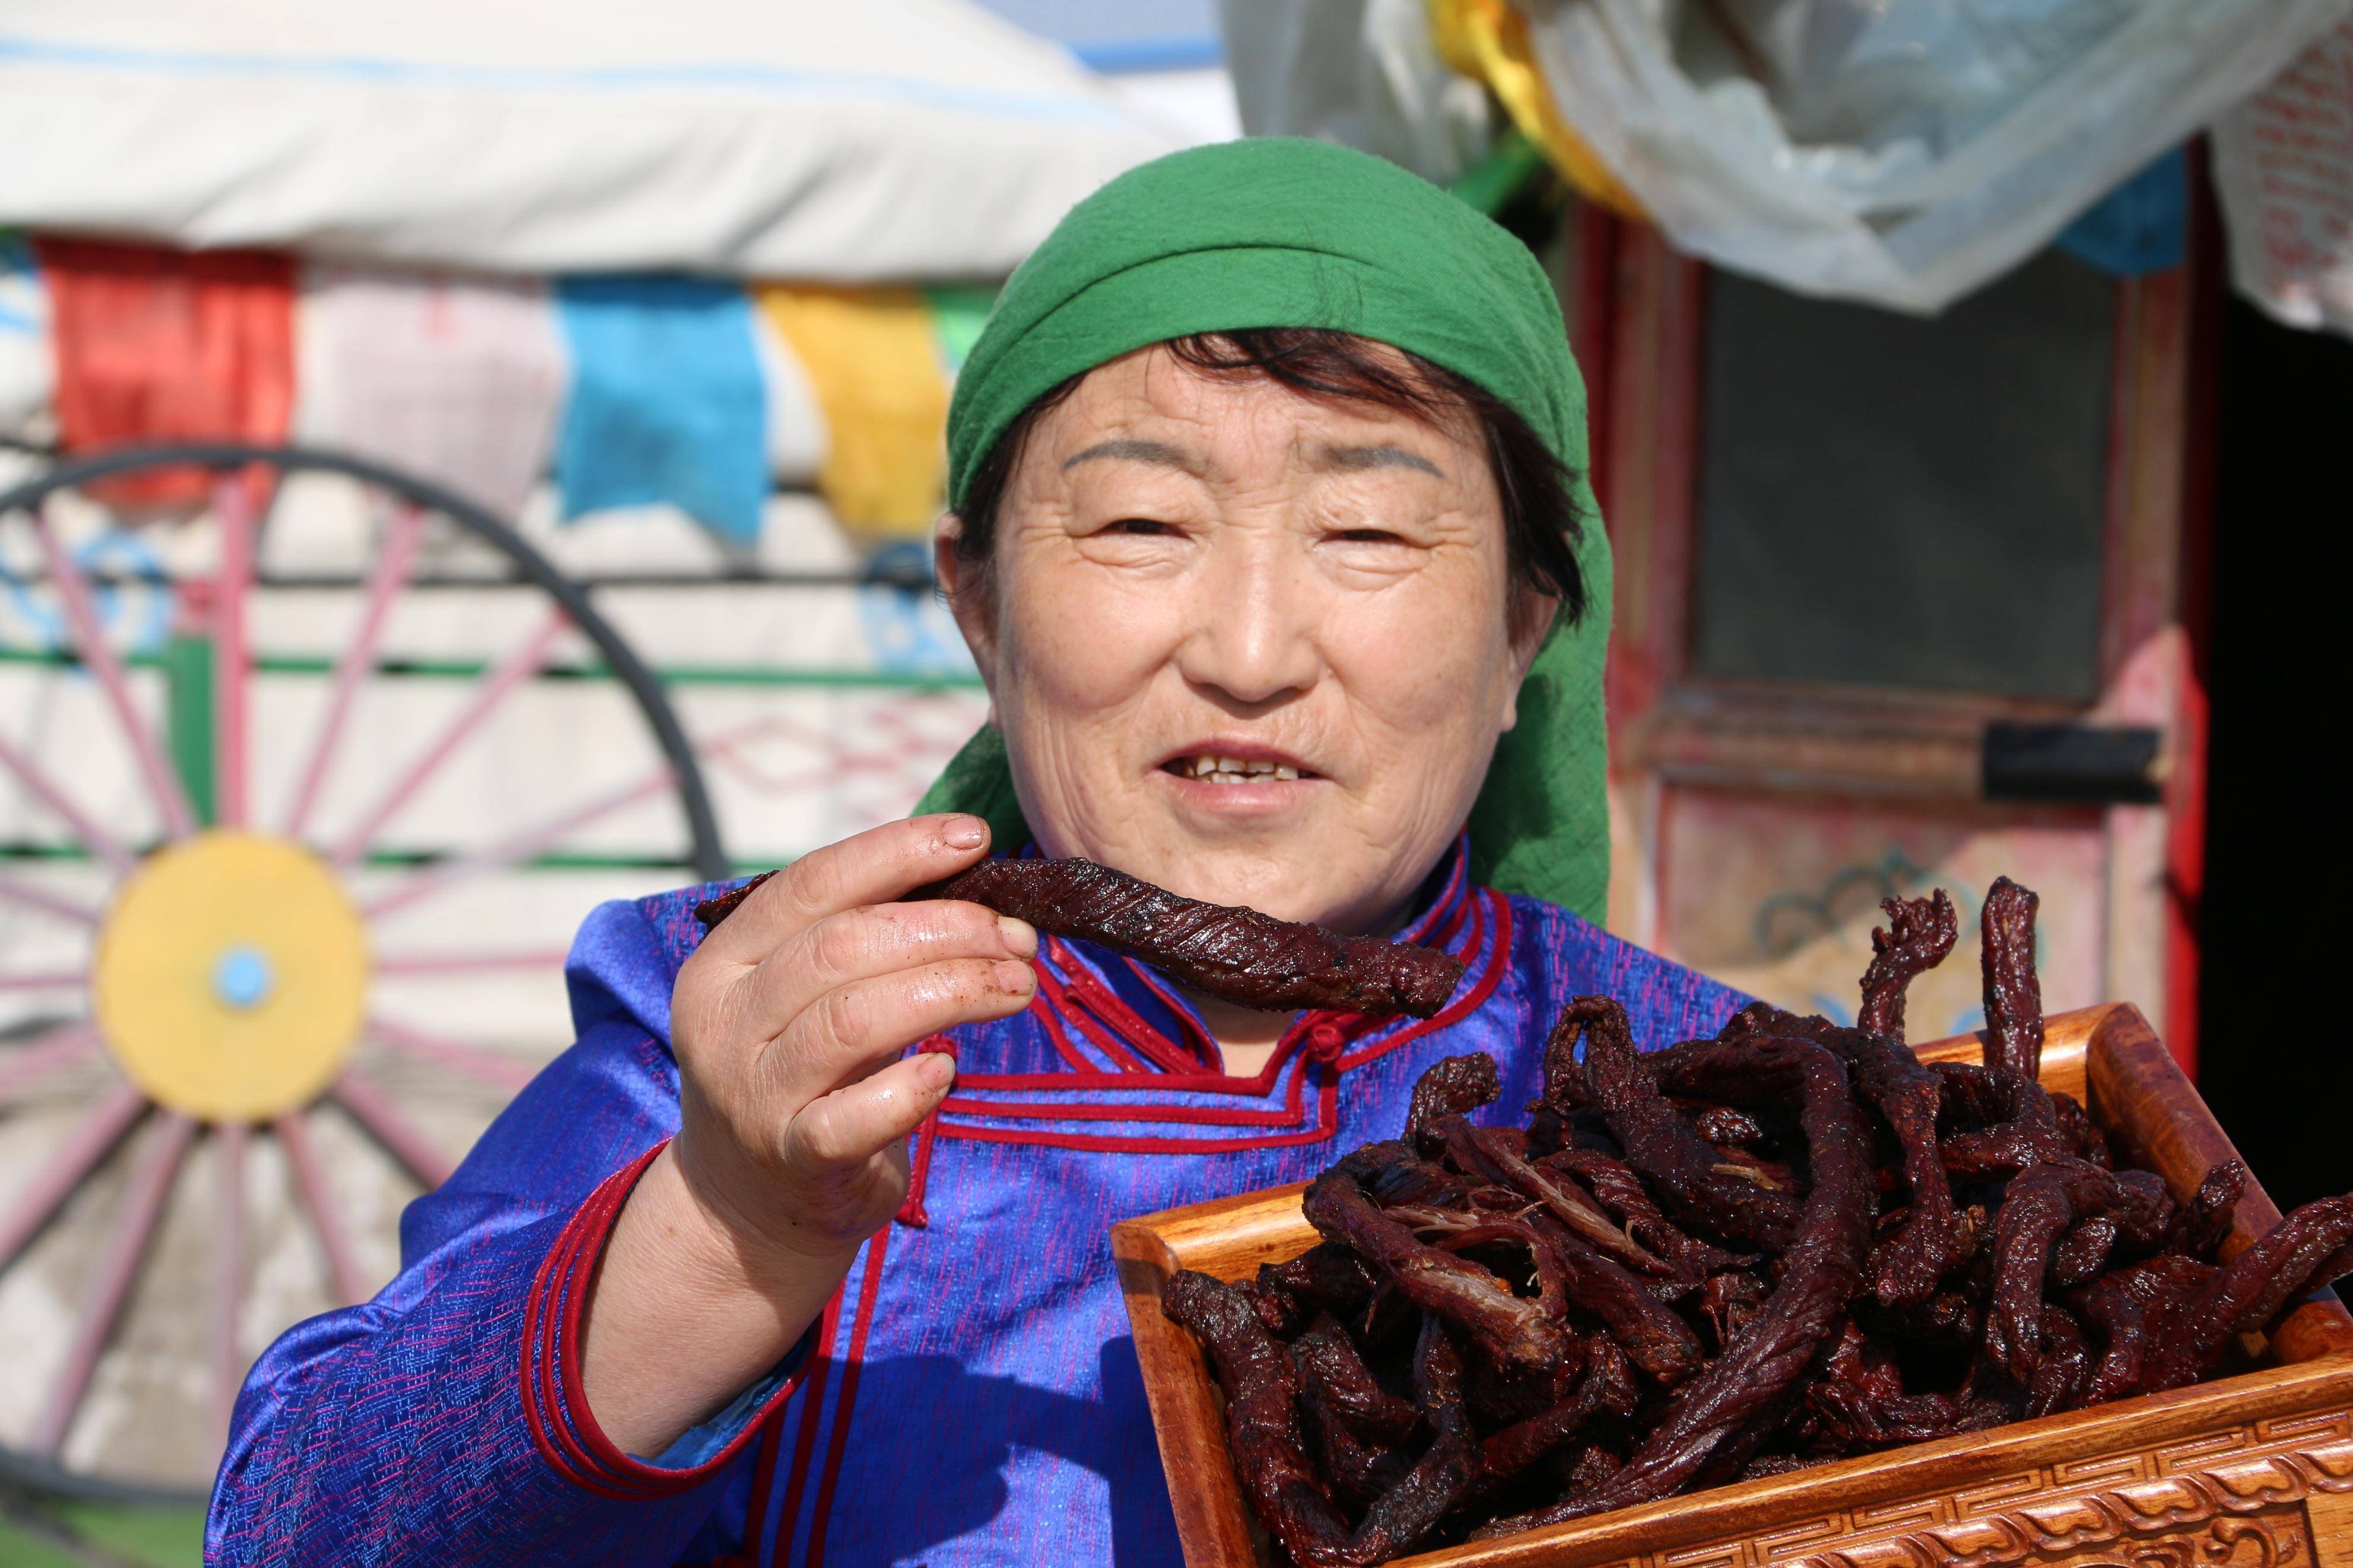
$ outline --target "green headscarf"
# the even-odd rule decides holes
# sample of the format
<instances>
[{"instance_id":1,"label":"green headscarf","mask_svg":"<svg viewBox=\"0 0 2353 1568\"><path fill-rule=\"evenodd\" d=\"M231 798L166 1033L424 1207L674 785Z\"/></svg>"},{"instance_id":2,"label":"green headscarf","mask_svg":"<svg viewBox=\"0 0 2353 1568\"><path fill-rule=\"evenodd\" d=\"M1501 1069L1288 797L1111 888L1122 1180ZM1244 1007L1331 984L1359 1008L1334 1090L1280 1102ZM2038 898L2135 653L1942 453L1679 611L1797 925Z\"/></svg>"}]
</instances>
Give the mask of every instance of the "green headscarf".
<instances>
[{"instance_id":1,"label":"green headscarf","mask_svg":"<svg viewBox=\"0 0 2353 1568\"><path fill-rule=\"evenodd\" d=\"M1578 623L1556 628L1536 658L1470 821L1473 877L1491 886L1550 900L1599 922L1606 907L1609 854L1602 668L1612 605L1609 552L1588 483L1583 389L1554 292L1525 247L1462 202L1397 166L1356 152L1310 141L1270 137L1183 151L1128 171L1075 206L1008 281L958 378L949 416L950 505L960 506L977 466L1029 403L1069 378L1134 350L1186 334L1251 328L1307 327L1338 330L1412 352L1481 385L1524 416L1577 477L1571 492L1588 521L1578 555L1588 603ZM999 731L985 725L924 795L919 811L963 810L988 818L1000 847L1028 838Z\"/></svg>"}]
</instances>

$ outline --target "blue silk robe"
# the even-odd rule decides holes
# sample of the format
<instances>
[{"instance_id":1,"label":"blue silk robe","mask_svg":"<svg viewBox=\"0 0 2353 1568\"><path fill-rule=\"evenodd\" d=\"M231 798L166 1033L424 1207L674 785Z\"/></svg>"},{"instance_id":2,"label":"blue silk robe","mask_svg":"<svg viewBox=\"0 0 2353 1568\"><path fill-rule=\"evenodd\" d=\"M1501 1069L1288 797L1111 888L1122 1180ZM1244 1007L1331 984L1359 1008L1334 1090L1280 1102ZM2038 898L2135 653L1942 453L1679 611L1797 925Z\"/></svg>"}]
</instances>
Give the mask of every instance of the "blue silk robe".
<instances>
[{"instance_id":1,"label":"blue silk robe","mask_svg":"<svg viewBox=\"0 0 2353 1568\"><path fill-rule=\"evenodd\" d=\"M959 1058L956 1088L913 1142L916 1186L900 1219L870 1239L832 1305L778 1371L652 1462L620 1454L598 1431L579 1391L577 1327L587 1279L629 1184L678 1125L678 1072L667 1044L671 981L698 938L694 889L600 908L583 927L567 970L579 1039L504 1110L448 1183L405 1213L402 1272L372 1302L297 1325L260 1359L239 1398L208 1524L208 1563L666 1564L1178 1564L1179 1552L1106 1230L1117 1219L1309 1178L1350 1148L1398 1133L1414 1079L1436 1058L1482 1048L1501 1064L1504 1093L1482 1117L1513 1116L1536 1091L1544 1036L1569 996L1599 993L1620 998L1645 1048L1714 1031L1744 998L1547 904L1469 886L1460 848L1402 939L1437 943L1463 955L1469 969L1450 1005L1431 1021L1304 1013L1256 1079L1225 1077L1196 1016L1147 968L1086 944L1050 939L1039 956L1040 994L1024 1015L924 1041Z\"/></svg>"}]
</instances>

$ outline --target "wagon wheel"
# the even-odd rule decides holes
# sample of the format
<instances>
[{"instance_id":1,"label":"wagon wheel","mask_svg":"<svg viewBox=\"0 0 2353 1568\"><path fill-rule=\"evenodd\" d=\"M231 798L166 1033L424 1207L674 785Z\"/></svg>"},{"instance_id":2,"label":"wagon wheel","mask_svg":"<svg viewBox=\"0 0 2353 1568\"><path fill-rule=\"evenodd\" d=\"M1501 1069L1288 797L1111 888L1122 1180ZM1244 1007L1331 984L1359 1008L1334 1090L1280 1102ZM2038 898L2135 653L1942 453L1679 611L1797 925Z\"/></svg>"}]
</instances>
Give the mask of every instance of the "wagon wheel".
<instances>
[{"instance_id":1,"label":"wagon wheel","mask_svg":"<svg viewBox=\"0 0 2353 1568\"><path fill-rule=\"evenodd\" d=\"M388 1268L385 1201L364 1238L332 1187L355 1158L428 1189L448 1175L463 1139L417 1110L418 1096L469 1096L477 1126L536 1068L530 1056L467 1036L467 1017L419 1019L415 998L499 973L554 978L578 903L550 910L528 940L489 941L452 917L527 874L543 889L564 868L657 886L724 874L726 864L695 758L656 680L581 590L514 531L458 496L369 462L313 450L212 445L129 449L60 464L0 499L0 1468L55 1482L201 1487L250 1357L297 1316L364 1299ZM187 1341L146 1353L164 1373L103 1379L151 1315ZM124 528L121 508L175 488L189 499ZM92 1420L94 1377L120 1409ZM343 573L283 569L339 555ZM470 920L504 931L517 922L495 910Z\"/></svg>"}]
</instances>

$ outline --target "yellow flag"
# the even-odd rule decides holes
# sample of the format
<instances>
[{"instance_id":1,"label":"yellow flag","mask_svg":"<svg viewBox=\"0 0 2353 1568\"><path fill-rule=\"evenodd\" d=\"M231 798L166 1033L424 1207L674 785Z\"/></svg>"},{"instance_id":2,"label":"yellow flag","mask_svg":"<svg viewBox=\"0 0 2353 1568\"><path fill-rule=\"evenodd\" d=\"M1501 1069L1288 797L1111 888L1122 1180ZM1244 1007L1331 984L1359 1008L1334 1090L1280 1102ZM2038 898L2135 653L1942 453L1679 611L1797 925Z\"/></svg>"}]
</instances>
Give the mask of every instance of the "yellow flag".
<instances>
[{"instance_id":1,"label":"yellow flag","mask_svg":"<svg viewBox=\"0 0 2353 1568\"><path fill-rule=\"evenodd\" d=\"M852 289L796 284L762 284L754 289L758 305L806 371L828 426L827 451L818 477L818 491L842 523L852 528L910 535L926 531L944 504L946 467L944 433L951 385L934 340L929 308L921 293L912 289Z\"/></svg>"}]
</instances>

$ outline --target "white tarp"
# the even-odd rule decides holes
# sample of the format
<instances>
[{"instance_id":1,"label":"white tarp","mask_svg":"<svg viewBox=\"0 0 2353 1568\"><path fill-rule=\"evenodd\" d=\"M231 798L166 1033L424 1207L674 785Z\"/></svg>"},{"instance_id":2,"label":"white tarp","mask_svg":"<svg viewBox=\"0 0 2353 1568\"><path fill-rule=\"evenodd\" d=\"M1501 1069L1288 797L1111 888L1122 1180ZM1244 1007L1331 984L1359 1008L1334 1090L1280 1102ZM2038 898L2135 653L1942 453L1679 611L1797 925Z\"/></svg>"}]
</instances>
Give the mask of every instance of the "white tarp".
<instances>
[{"instance_id":1,"label":"white tarp","mask_svg":"<svg viewBox=\"0 0 2353 1568\"><path fill-rule=\"evenodd\" d=\"M108 233L193 247L261 246L341 258L543 272L662 269L844 280L1003 276L1073 203L1119 171L1177 145L1174 135L1125 107L1066 54L962 0L0 0L0 225Z\"/></svg>"},{"instance_id":2,"label":"white tarp","mask_svg":"<svg viewBox=\"0 0 2353 1568\"><path fill-rule=\"evenodd\" d=\"M2110 189L2268 81L2353 6L2353 0L1511 0L1527 21L1535 56L1560 114L1682 250L1802 293L1858 299L1923 314L1939 310L2034 253ZM1282 103L1293 124L1323 118L1328 131L1384 152L1444 143L1435 126L1394 122L1443 113L1443 99L1429 90L1369 90L1419 80L1404 51L1373 25L1392 0L1226 0L1229 25L1247 11L1253 36L1271 39L1306 31L1357 38L1377 62L1352 74L1271 48L1232 53L1247 125L1266 130L1263 105Z\"/></svg>"},{"instance_id":3,"label":"white tarp","mask_svg":"<svg viewBox=\"0 0 2353 1568\"><path fill-rule=\"evenodd\" d=\"M1492 140L1496 118L1482 86L1456 72L1440 57L1434 45L1427 0L1220 0L1220 21L1243 126L1251 134L1307 136L1350 145L1396 162L1436 183L1449 184L1479 160Z\"/></svg>"},{"instance_id":4,"label":"white tarp","mask_svg":"<svg viewBox=\"0 0 2353 1568\"><path fill-rule=\"evenodd\" d=\"M2311 330L2325 327L2353 337L2353 19L2348 20L2316 43L2271 86L2218 121L2213 132L2214 172L2228 225L2233 279L2240 290L2285 324Z\"/></svg>"}]
</instances>

